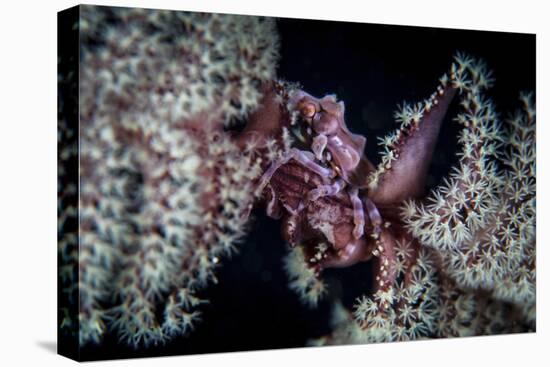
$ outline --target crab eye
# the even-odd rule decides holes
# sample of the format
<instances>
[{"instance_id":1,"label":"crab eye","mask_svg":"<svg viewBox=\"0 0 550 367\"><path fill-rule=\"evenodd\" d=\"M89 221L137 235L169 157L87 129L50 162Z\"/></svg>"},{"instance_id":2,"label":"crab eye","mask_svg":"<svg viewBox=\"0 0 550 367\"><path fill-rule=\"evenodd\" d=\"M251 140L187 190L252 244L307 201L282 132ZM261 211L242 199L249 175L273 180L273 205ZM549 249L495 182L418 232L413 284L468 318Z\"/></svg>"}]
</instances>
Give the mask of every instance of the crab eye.
<instances>
[{"instance_id":1,"label":"crab eye","mask_svg":"<svg viewBox=\"0 0 550 367\"><path fill-rule=\"evenodd\" d=\"M301 111L302 115L306 118L311 118L315 115L316 111L316 108L314 104L312 103L307 103L302 106Z\"/></svg>"}]
</instances>

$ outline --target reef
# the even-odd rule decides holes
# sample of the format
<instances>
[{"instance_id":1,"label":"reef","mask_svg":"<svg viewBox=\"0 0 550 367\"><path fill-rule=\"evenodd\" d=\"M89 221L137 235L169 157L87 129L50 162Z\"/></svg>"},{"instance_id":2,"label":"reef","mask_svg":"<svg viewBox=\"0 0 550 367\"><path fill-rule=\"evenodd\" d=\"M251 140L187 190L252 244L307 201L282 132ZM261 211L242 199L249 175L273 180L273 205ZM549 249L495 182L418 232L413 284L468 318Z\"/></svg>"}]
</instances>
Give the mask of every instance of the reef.
<instances>
[{"instance_id":1,"label":"reef","mask_svg":"<svg viewBox=\"0 0 550 367\"><path fill-rule=\"evenodd\" d=\"M78 304L78 316L62 308L60 329L77 334L81 345L100 343L106 334L116 335L120 343L136 348L161 344L200 328L201 308L209 300L201 298L200 291L219 282L216 269L237 253L249 230L253 213L262 213L281 222L281 245L290 248L283 264L291 288L308 308L317 306L331 290L322 279L326 269L371 264L373 284L349 309L333 298L332 333L311 339L311 345L373 342L534 331L536 318L535 218L536 212L535 102L533 93L520 93L518 111L503 119L487 94L495 81L485 62L458 52L430 95L416 103L403 103L395 113L397 128L379 141L382 151L376 164L365 155L366 136L353 132L346 122L345 103L334 94L316 97L299 84L278 79L279 39L274 18L82 6L80 25L79 151L71 144L59 152L59 252L62 290L67 304ZM444 180L427 191L427 177L439 132L453 102L460 108L451 122L459 125L457 162ZM67 163L79 156L79 186L67 185ZM60 118L59 141L77 139ZM67 224L78 219L78 233L67 231ZM67 205L78 189L78 206Z\"/></svg>"}]
</instances>

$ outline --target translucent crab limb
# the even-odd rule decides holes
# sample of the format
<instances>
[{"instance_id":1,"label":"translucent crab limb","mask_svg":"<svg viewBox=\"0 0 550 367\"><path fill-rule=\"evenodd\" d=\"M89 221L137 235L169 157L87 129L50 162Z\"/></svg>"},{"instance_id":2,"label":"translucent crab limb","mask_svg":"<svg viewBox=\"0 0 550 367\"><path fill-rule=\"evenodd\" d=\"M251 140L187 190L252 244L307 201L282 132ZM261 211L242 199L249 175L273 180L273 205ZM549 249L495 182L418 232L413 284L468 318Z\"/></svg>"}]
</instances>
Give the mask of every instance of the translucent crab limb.
<instances>
[{"instance_id":1,"label":"translucent crab limb","mask_svg":"<svg viewBox=\"0 0 550 367\"><path fill-rule=\"evenodd\" d=\"M271 186L268 186L269 190L270 199L267 205L266 210L266 214L270 217L276 219L280 219L282 215L281 209L278 203L275 192Z\"/></svg>"},{"instance_id":2,"label":"translucent crab limb","mask_svg":"<svg viewBox=\"0 0 550 367\"><path fill-rule=\"evenodd\" d=\"M270 166L262 176L259 182L259 190L263 190L270 181L274 173L283 165L287 163L292 159L296 160L297 162L301 164L305 167L318 175L323 179L329 178L331 177L331 173L330 169L325 168L314 162L312 153L310 152L298 150L297 148L293 148L289 150L288 154L281 159L271 164Z\"/></svg>"},{"instance_id":3,"label":"translucent crab limb","mask_svg":"<svg viewBox=\"0 0 550 367\"><path fill-rule=\"evenodd\" d=\"M337 179L333 184L327 185L321 185L316 188L312 190L308 193L308 200L313 201L325 196L333 196L339 193L345 186L345 182L341 179Z\"/></svg>"},{"instance_id":4,"label":"translucent crab limb","mask_svg":"<svg viewBox=\"0 0 550 367\"><path fill-rule=\"evenodd\" d=\"M368 218L375 229L375 235L379 235L381 231L381 227L382 223L383 223L382 218L376 206L372 200L367 197L363 197L363 204L366 210Z\"/></svg>"},{"instance_id":5,"label":"translucent crab limb","mask_svg":"<svg viewBox=\"0 0 550 367\"><path fill-rule=\"evenodd\" d=\"M359 146L355 145L351 136L348 136L341 132L337 135L328 137L327 148L330 152L334 160L341 170L343 178L348 182L348 174L355 170L361 159L366 142L366 138L360 136L356 139L361 142Z\"/></svg>"},{"instance_id":6,"label":"translucent crab limb","mask_svg":"<svg viewBox=\"0 0 550 367\"><path fill-rule=\"evenodd\" d=\"M313 152L318 160L322 161L323 159L322 155L327 145L327 141L328 141L327 137L324 135L320 134L313 138L313 142L311 147Z\"/></svg>"},{"instance_id":7,"label":"translucent crab limb","mask_svg":"<svg viewBox=\"0 0 550 367\"><path fill-rule=\"evenodd\" d=\"M358 193L358 188L354 187L350 189L349 188L348 192L351 202L353 206L353 216L354 224L353 235L356 240L363 236L364 230L365 220L362 202L359 198Z\"/></svg>"}]
</instances>

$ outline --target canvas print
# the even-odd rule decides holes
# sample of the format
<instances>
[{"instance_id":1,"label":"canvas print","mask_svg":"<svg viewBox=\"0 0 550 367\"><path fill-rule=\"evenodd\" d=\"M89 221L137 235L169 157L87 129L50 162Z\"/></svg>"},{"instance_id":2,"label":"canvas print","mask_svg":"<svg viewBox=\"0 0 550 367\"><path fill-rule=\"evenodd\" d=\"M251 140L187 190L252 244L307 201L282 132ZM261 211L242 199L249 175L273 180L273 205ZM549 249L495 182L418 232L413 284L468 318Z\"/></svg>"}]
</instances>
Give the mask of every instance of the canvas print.
<instances>
[{"instance_id":1,"label":"canvas print","mask_svg":"<svg viewBox=\"0 0 550 367\"><path fill-rule=\"evenodd\" d=\"M59 352L74 359L87 360L400 341L530 332L536 331L536 180L535 35L435 28L83 5L58 13L58 153L58 324Z\"/></svg>"}]
</instances>

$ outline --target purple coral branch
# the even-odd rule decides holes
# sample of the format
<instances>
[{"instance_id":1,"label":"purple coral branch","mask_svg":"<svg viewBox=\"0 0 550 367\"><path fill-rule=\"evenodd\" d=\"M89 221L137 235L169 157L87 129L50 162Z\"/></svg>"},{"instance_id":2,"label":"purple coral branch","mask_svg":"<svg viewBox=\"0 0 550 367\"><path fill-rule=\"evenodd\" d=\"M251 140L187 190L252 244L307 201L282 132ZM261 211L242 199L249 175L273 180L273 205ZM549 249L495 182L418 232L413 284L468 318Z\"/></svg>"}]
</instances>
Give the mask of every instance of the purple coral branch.
<instances>
[{"instance_id":1,"label":"purple coral branch","mask_svg":"<svg viewBox=\"0 0 550 367\"><path fill-rule=\"evenodd\" d=\"M425 194L425 180L437 140L440 128L448 108L456 93L455 89L447 85L440 85L435 93L425 102L413 107L414 111L410 119L397 133L391 145L391 153L394 159L384 165L378 177L378 184L369 186L371 190L370 197L375 203L388 204L394 202L400 202L406 199L420 197Z\"/></svg>"}]
</instances>

